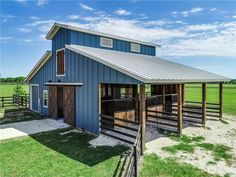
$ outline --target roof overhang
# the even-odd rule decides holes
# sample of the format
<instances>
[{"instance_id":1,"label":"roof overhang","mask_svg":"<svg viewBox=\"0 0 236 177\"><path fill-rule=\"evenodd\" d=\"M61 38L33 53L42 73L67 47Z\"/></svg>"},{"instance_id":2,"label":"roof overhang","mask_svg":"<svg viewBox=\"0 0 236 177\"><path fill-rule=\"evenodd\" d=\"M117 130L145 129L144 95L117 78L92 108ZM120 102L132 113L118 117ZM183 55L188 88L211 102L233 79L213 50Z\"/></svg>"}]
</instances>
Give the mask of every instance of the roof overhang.
<instances>
[{"instance_id":1,"label":"roof overhang","mask_svg":"<svg viewBox=\"0 0 236 177\"><path fill-rule=\"evenodd\" d=\"M228 82L232 79L226 77L195 68L183 65L169 61L161 59L157 57L123 52L114 51L102 49L85 47L76 45L66 45L66 48L72 51L80 54L112 68L133 78L143 83L148 84L166 84L189 83L211 83L224 82Z\"/></svg>"},{"instance_id":2,"label":"roof overhang","mask_svg":"<svg viewBox=\"0 0 236 177\"><path fill-rule=\"evenodd\" d=\"M157 44L141 41L137 40L128 38L115 35L111 34L104 33L87 29L82 28L77 26L67 25L69 24L54 23L54 24L49 31L46 36L46 39L51 40L54 36L59 30L61 28L69 29L72 30L86 33L91 34L97 35L110 38L122 40L131 42L136 43L147 45L155 47L160 47L162 46Z\"/></svg>"},{"instance_id":3,"label":"roof overhang","mask_svg":"<svg viewBox=\"0 0 236 177\"><path fill-rule=\"evenodd\" d=\"M33 77L40 69L48 60L52 55L52 52L50 51L46 51L43 56L42 56L38 62L26 77L24 81L25 82L29 82Z\"/></svg>"},{"instance_id":4,"label":"roof overhang","mask_svg":"<svg viewBox=\"0 0 236 177\"><path fill-rule=\"evenodd\" d=\"M46 83L45 84L45 85L50 86L81 86L84 84L82 83L70 83L56 82L48 82Z\"/></svg>"}]
</instances>

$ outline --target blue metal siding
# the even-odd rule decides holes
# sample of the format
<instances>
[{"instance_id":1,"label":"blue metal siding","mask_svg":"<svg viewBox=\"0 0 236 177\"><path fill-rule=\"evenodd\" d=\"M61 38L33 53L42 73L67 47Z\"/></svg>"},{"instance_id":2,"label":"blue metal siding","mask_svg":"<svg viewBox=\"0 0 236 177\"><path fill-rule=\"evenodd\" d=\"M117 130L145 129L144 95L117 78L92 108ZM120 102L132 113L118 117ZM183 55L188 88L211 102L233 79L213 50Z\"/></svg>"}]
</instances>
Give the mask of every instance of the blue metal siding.
<instances>
[{"instance_id":1,"label":"blue metal siding","mask_svg":"<svg viewBox=\"0 0 236 177\"><path fill-rule=\"evenodd\" d=\"M92 34L89 34L81 32L70 30L68 30L70 34L70 42L66 42L68 43L78 45L86 46L90 47L101 48L109 50L124 51L122 52L137 53L131 51L131 42L115 39L113 39L113 48L109 48L103 47L100 46L100 36ZM155 55L155 47L141 44L141 50L139 54L156 56ZM59 36L62 34L58 34ZM62 46L61 48L63 48ZM58 47L57 49L59 49Z\"/></svg>"},{"instance_id":2,"label":"blue metal siding","mask_svg":"<svg viewBox=\"0 0 236 177\"><path fill-rule=\"evenodd\" d=\"M56 77L56 63L52 56L38 72L35 76L31 79L30 84L39 84L39 89L40 107L39 112L45 115L48 115L48 108L44 108L42 104L43 102L43 90L47 90L49 88L44 84L50 80L53 82L57 82L59 78L61 82L70 83L83 83L83 86L79 87L76 87L76 127L82 128L93 133L98 134L99 130L99 100L98 100L99 83L129 84L137 84L141 83L141 82L107 66L86 57L76 53L66 49L65 54L65 76L60 77ZM50 99L49 102L50 105Z\"/></svg>"}]
</instances>

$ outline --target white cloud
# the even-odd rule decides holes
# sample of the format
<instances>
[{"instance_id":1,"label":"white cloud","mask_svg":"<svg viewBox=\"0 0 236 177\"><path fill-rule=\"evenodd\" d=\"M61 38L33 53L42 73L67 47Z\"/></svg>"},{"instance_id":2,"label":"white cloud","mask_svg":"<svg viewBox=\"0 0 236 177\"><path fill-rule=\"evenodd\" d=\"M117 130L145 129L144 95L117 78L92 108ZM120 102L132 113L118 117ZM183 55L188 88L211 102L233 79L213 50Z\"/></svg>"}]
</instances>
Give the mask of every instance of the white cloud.
<instances>
[{"instance_id":1,"label":"white cloud","mask_svg":"<svg viewBox=\"0 0 236 177\"><path fill-rule=\"evenodd\" d=\"M181 15L184 17L188 17L189 15L198 13L204 10L202 9L204 8L199 7L195 7L195 8L190 9L192 10L186 11L181 12Z\"/></svg>"},{"instance_id":2,"label":"white cloud","mask_svg":"<svg viewBox=\"0 0 236 177\"><path fill-rule=\"evenodd\" d=\"M20 3L24 3L28 0L14 0Z\"/></svg>"},{"instance_id":3,"label":"white cloud","mask_svg":"<svg viewBox=\"0 0 236 177\"><path fill-rule=\"evenodd\" d=\"M17 29L21 32L31 32L31 29L30 28L26 28L22 27Z\"/></svg>"},{"instance_id":4,"label":"white cloud","mask_svg":"<svg viewBox=\"0 0 236 177\"><path fill-rule=\"evenodd\" d=\"M91 7L82 3L80 3L80 7L86 10L90 11L94 11L94 8Z\"/></svg>"},{"instance_id":5,"label":"white cloud","mask_svg":"<svg viewBox=\"0 0 236 177\"><path fill-rule=\"evenodd\" d=\"M14 37L8 36L5 37L0 37L0 43L6 43Z\"/></svg>"},{"instance_id":6,"label":"white cloud","mask_svg":"<svg viewBox=\"0 0 236 177\"><path fill-rule=\"evenodd\" d=\"M233 16L231 17L236 19L236 15Z\"/></svg>"},{"instance_id":7,"label":"white cloud","mask_svg":"<svg viewBox=\"0 0 236 177\"><path fill-rule=\"evenodd\" d=\"M38 0L37 2L37 6L42 6L46 4L47 2L47 0Z\"/></svg>"},{"instance_id":8,"label":"white cloud","mask_svg":"<svg viewBox=\"0 0 236 177\"><path fill-rule=\"evenodd\" d=\"M196 25L190 25L186 27L185 28L184 26L185 30L192 31L204 31L211 30L215 30L219 28L219 26L212 24L199 24L201 25L198 24Z\"/></svg>"},{"instance_id":9,"label":"white cloud","mask_svg":"<svg viewBox=\"0 0 236 177\"><path fill-rule=\"evenodd\" d=\"M2 13L1 18L1 22L8 22L9 19L14 19L16 17L12 15L3 15Z\"/></svg>"},{"instance_id":10,"label":"white cloud","mask_svg":"<svg viewBox=\"0 0 236 177\"><path fill-rule=\"evenodd\" d=\"M33 20L40 20L40 18L35 16L31 16L30 19Z\"/></svg>"},{"instance_id":11,"label":"white cloud","mask_svg":"<svg viewBox=\"0 0 236 177\"><path fill-rule=\"evenodd\" d=\"M128 11L123 9L118 9L120 10L116 10L114 13L118 15L123 15L124 16L131 15L131 12Z\"/></svg>"},{"instance_id":12,"label":"white cloud","mask_svg":"<svg viewBox=\"0 0 236 177\"><path fill-rule=\"evenodd\" d=\"M78 15L68 15L67 18L71 20L75 20L80 18L80 16Z\"/></svg>"},{"instance_id":13,"label":"white cloud","mask_svg":"<svg viewBox=\"0 0 236 177\"><path fill-rule=\"evenodd\" d=\"M212 12L218 10L215 8L211 8L208 10Z\"/></svg>"}]
</instances>

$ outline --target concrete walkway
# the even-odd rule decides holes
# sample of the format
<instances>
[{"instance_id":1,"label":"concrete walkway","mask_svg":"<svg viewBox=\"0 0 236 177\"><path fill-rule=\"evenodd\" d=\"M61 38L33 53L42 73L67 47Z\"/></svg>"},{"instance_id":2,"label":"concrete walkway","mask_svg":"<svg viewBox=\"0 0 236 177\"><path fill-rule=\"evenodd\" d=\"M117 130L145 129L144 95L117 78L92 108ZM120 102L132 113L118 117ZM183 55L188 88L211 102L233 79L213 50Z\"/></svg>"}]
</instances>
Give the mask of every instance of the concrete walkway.
<instances>
[{"instance_id":1,"label":"concrete walkway","mask_svg":"<svg viewBox=\"0 0 236 177\"><path fill-rule=\"evenodd\" d=\"M62 128L66 128L71 126L70 125L51 119L43 119L41 120L36 120L21 122L9 124L0 125L0 141L10 139L22 137L37 133L54 130Z\"/></svg>"}]
</instances>

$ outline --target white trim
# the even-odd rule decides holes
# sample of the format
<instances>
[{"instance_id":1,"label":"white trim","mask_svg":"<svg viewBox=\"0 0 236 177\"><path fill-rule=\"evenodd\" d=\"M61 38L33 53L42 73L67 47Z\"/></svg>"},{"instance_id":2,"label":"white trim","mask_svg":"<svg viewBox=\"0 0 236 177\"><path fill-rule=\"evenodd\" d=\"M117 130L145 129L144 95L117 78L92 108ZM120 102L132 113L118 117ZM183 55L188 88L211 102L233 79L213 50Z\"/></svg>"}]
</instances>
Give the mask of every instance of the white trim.
<instances>
[{"instance_id":1,"label":"white trim","mask_svg":"<svg viewBox=\"0 0 236 177\"><path fill-rule=\"evenodd\" d=\"M43 106L44 108L48 108L48 90L43 90ZM47 105L44 104L45 97L44 96L45 93L47 93L47 99L46 97L47 101Z\"/></svg>"},{"instance_id":2,"label":"white trim","mask_svg":"<svg viewBox=\"0 0 236 177\"><path fill-rule=\"evenodd\" d=\"M141 51L141 45L136 43L130 43L130 49L133 53L134 52L140 53ZM135 46L133 45L138 45L139 46L139 50L137 50L131 47Z\"/></svg>"},{"instance_id":3,"label":"white trim","mask_svg":"<svg viewBox=\"0 0 236 177\"><path fill-rule=\"evenodd\" d=\"M38 62L26 77L24 81L25 82L26 82L30 81L33 77L41 68L49 59L52 55L52 52L50 51L46 51L43 56L42 56Z\"/></svg>"},{"instance_id":4,"label":"white trim","mask_svg":"<svg viewBox=\"0 0 236 177\"><path fill-rule=\"evenodd\" d=\"M103 47L109 48L113 48L113 39L104 37L100 37L100 46ZM105 45L101 42L104 40L110 40L111 44L111 46L107 45Z\"/></svg>"},{"instance_id":5,"label":"white trim","mask_svg":"<svg viewBox=\"0 0 236 177\"><path fill-rule=\"evenodd\" d=\"M39 113L39 98L40 100L39 91L39 84L30 84L30 110L35 112ZM38 87L38 110L34 110L32 107L32 86Z\"/></svg>"},{"instance_id":6,"label":"white trim","mask_svg":"<svg viewBox=\"0 0 236 177\"><path fill-rule=\"evenodd\" d=\"M56 50L56 77L60 77L65 76L65 71L66 73L65 67L66 63L65 62L65 48L61 48L61 49ZM57 54L60 50L61 51L64 50L64 74L57 74Z\"/></svg>"},{"instance_id":7,"label":"white trim","mask_svg":"<svg viewBox=\"0 0 236 177\"><path fill-rule=\"evenodd\" d=\"M84 84L82 83L68 83L54 82L48 82L44 84L47 85L65 85L70 86L68 85L75 86L81 86Z\"/></svg>"},{"instance_id":8,"label":"white trim","mask_svg":"<svg viewBox=\"0 0 236 177\"><path fill-rule=\"evenodd\" d=\"M131 42L137 43L154 47L161 47L161 45L156 44L148 42L142 41L137 40L128 38L115 35L91 30L87 29L84 29L77 26L73 26L65 24L58 23L54 23L50 30L49 31L46 36L46 39L50 39L51 40L61 27L62 28L68 29L72 30L96 35L110 38L122 40L126 41Z\"/></svg>"}]
</instances>

